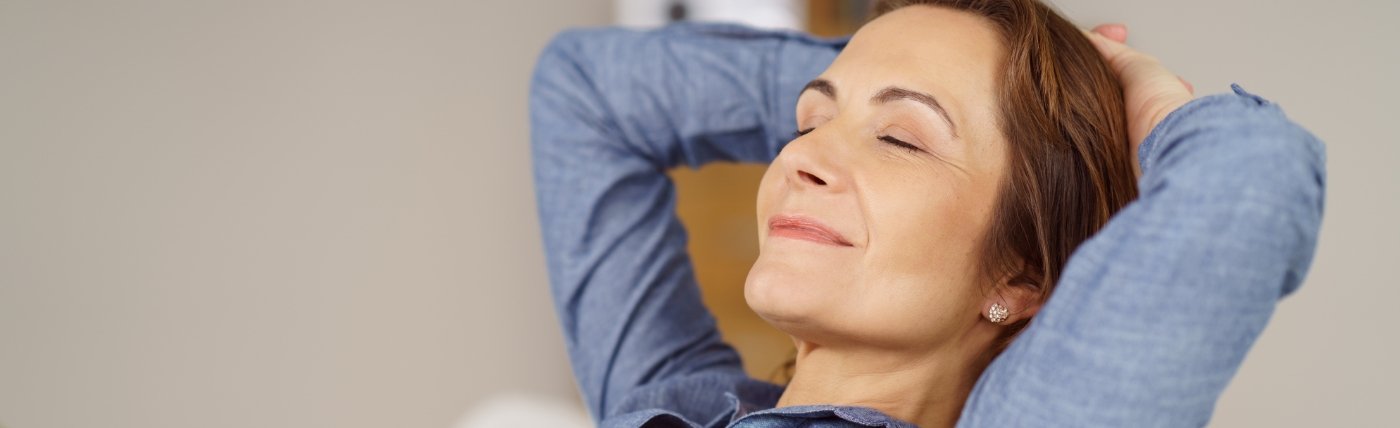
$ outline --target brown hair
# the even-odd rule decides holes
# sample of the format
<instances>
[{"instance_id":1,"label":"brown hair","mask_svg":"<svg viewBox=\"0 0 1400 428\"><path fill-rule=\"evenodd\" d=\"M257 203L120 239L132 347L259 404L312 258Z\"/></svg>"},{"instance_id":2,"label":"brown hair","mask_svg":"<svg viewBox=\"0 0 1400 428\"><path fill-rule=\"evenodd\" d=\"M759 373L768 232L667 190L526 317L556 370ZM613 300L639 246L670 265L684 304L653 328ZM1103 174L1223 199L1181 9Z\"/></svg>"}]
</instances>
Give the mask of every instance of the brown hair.
<instances>
[{"instance_id":1,"label":"brown hair","mask_svg":"<svg viewBox=\"0 0 1400 428\"><path fill-rule=\"evenodd\" d=\"M1003 180L994 217L983 244L982 267L987 279L1006 279L1013 285L1036 287L1041 301L1047 300L1073 250L1105 225L1111 216L1137 196L1136 178L1128 145L1121 86L1113 72L1082 31L1038 0L884 0L876 2L871 19L902 7L924 5L951 8L986 18L999 30L1007 50L998 97L1000 128L1008 144L1007 174ZM984 355L987 362L1003 351L1030 320L1025 319L1008 326L997 344ZM790 361L785 370L789 379L794 365Z\"/></svg>"}]
</instances>

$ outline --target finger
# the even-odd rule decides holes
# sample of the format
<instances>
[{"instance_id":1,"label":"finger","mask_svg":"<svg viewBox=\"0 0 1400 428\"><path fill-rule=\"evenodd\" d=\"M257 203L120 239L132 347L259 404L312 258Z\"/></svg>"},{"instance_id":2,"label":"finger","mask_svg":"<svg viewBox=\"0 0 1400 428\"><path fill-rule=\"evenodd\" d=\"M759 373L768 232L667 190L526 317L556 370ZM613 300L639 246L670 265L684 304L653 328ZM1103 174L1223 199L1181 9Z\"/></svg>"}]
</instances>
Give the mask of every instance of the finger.
<instances>
[{"instance_id":1,"label":"finger","mask_svg":"<svg viewBox=\"0 0 1400 428\"><path fill-rule=\"evenodd\" d=\"M1189 82L1183 78L1179 76L1177 76L1178 80L1184 85L1188 92L1192 95L1194 95L1194 86Z\"/></svg>"},{"instance_id":2,"label":"finger","mask_svg":"<svg viewBox=\"0 0 1400 428\"><path fill-rule=\"evenodd\" d=\"M1099 33L1086 30L1085 35L1100 53L1103 57L1113 63L1119 56L1132 50L1124 44L1111 39Z\"/></svg>"},{"instance_id":3,"label":"finger","mask_svg":"<svg viewBox=\"0 0 1400 428\"><path fill-rule=\"evenodd\" d=\"M1128 31L1126 26L1122 24L1102 24L1093 28L1093 32L1100 34L1110 39L1120 43L1125 43L1128 36Z\"/></svg>"}]
</instances>

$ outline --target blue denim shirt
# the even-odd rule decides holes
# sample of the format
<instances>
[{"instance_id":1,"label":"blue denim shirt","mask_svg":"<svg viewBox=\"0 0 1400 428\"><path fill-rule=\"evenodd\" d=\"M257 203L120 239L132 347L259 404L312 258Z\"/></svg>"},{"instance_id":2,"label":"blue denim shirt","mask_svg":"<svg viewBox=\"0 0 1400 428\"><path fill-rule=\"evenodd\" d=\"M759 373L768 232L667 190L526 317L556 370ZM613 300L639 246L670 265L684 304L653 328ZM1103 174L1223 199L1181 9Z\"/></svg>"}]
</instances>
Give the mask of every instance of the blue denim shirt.
<instances>
[{"instance_id":1,"label":"blue denim shirt","mask_svg":"<svg viewBox=\"0 0 1400 428\"><path fill-rule=\"evenodd\" d=\"M676 191L664 171L683 165L695 168L714 161L770 162L796 129L795 104L801 88L830 64L847 40L718 24L681 24L650 31L591 29L568 31L554 38L539 59L530 92L531 137L535 184L552 292L576 378L590 414L605 427L782 427L913 426L870 408L836 405L773 408L784 387L746 377L736 351L722 341L711 313L703 306L686 249L686 232L674 212ZM965 404L958 425L970 427L1202 426L1208 422L1216 401L1282 298L1299 287L1314 254L1324 201L1324 147L1318 139L1287 119L1278 106L1233 86L1233 92L1202 97L1169 114L1140 145L1140 196L1073 253L1053 295L1019 338L983 372Z\"/></svg>"}]
</instances>

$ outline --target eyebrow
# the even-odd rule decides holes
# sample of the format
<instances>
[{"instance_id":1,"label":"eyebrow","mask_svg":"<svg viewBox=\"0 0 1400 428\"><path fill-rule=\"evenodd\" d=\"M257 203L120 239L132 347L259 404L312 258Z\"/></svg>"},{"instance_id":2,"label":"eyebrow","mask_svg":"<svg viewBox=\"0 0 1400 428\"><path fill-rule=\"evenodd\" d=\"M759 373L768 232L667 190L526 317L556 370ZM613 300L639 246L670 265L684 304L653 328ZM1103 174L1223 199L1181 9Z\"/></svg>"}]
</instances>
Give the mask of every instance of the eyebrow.
<instances>
[{"instance_id":1,"label":"eyebrow","mask_svg":"<svg viewBox=\"0 0 1400 428\"><path fill-rule=\"evenodd\" d=\"M830 98L835 99L836 97L836 91L834 85L828 80L818 78L807 83L802 92L806 92L808 90L815 90L826 95Z\"/></svg>"},{"instance_id":2,"label":"eyebrow","mask_svg":"<svg viewBox=\"0 0 1400 428\"><path fill-rule=\"evenodd\" d=\"M947 123L955 139L958 135L956 126L947 111L936 98L932 95L900 87L890 86L881 90L870 99L872 104L882 104L900 100L910 100L923 104L934 111ZM802 93L808 90L814 90L821 93L834 100L837 98L835 86L828 80L818 78L811 81L804 87Z\"/></svg>"}]
</instances>

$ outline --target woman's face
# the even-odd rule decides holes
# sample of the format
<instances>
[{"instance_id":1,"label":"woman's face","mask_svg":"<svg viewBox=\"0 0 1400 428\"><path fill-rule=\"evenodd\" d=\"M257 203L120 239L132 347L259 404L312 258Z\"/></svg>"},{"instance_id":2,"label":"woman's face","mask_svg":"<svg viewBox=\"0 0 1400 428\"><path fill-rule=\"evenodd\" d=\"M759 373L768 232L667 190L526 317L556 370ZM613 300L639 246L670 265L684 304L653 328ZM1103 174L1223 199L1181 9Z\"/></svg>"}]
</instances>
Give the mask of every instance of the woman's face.
<instances>
[{"instance_id":1,"label":"woman's face","mask_svg":"<svg viewBox=\"0 0 1400 428\"><path fill-rule=\"evenodd\" d=\"M1005 49L992 23L969 13L916 5L888 13L862 27L831 66L802 93L797 104L798 130L809 131L782 149L761 180L757 203L760 255L748 275L745 292L749 304L761 317L800 340L826 345L857 343L906 349L935 347L970 331L989 299L978 263L1006 165L1006 143L997 128L996 84Z\"/></svg>"}]
</instances>

